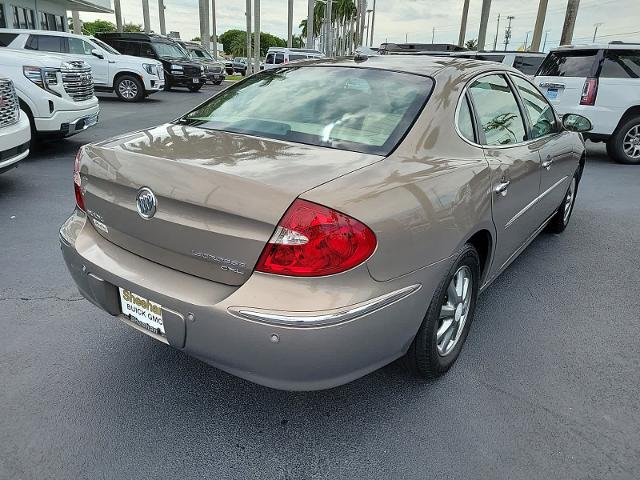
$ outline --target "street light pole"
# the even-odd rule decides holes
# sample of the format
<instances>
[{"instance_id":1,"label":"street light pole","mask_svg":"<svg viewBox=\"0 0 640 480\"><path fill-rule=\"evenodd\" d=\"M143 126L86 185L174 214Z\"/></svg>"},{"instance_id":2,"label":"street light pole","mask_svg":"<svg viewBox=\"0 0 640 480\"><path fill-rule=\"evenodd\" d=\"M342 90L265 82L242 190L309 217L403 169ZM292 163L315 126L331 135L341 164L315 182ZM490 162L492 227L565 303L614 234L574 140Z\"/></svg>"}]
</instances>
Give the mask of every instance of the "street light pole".
<instances>
[{"instance_id":1,"label":"street light pole","mask_svg":"<svg viewBox=\"0 0 640 480\"><path fill-rule=\"evenodd\" d=\"M164 9L165 11L164 1L162 0L158 0L158 9L159 17L160 31L161 35L166 35L166 29L165 14Z\"/></svg>"},{"instance_id":2,"label":"street light pole","mask_svg":"<svg viewBox=\"0 0 640 480\"><path fill-rule=\"evenodd\" d=\"M375 19L376 11L376 0L374 0L373 3L373 11L371 20L370 31L370 46L373 46L374 32Z\"/></svg>"},{"instance_id":3,"label":"street light pole","mask_svg":"<svg viewBox=\"0 0 640 480\"><path fill-rule=\"evenodd\" d=\"M464 2L461 23L458 44L459 48L464 46L466 31L467 22L469 6L470 0L465 0Z\"/></svg>"},{"instance_id":4,"label":"street light pole","mask_svg":"<svg viewBox=\"0 0 640 480\"><path fill-rule=\"evenodd\" d=\"M477 49L479 51L484 50L486 39L486 33L488 22L491 4L491 0L483 0L482 4L480 25L479 34L478 32Z\"/></svg>"},{"instance_id":5,"label":"street light pole","mask_svg":"<svg viewBox=\"0 0 640 480\"><path fill-rule=\"evenodd\" d=\"M494 38L493 50L495 51L497 48L497 39L499 34L500 18L500 14L498 14L497 21L496 34Z\"/></svg>"},{"instance_id":6,"label":"street light pole","mask_svg":"<svg viewBox=\"0 0 640 480\"><path fill-rule=\"evenodd\" d=\"M246 0L246 9L245 13L246 17L246 33L247 31L246 39L247 43L246 47L247 65L247 75L253 73L252 46L252 0Z\"/></svg>"},{"instance_id":7,"label":"street light pole","mask_svg":"<svg viewBox=\"0 0 640 480\"><path fill-rule=\"evenodd\" d=\"M540 47L540 43L543 29L546 17L547 10L548 0L540 0L538 10L537 16L532 39L531 48L532 51L538 51Z\"/></svg>"},{"instance_id":8,"label":"street light pole","mask_svg":"<svg viewBox=\"0 0 640 480\"><path fill-rule=\"evenodd\" d=\"M217 44L217 36L216 13L216 0L211 0L211 13L212 21L211 40L212 46L211 44L211 49L213 53L213 57L217 60L217 52L218 47Z\"/></svg>"},{"instance_id":9,"label":"street light pole","mask_svg":"<svg viewBox=\"0 0 640 480\"><path fill-rule=\"evenodd\" d=\"M287 46L288 48L292 48L292 43L293 21L293 0L288 0L288 27Z\"/></svg>"},{"instance_id":10,"label":"street light pole","mask_svg":"<svg viewBox=\"0 0 640 480\"><path fill-rule=\"evenodd\" d=\"M532 32L530 31L529 30L526 34L526 36L524 44L524 50L527 51L528 40L529 36Z\"/></svg>"},{"instance_id":11,"label":"street light pole","mask_svg":"<svg viewBox=\"0 0 640 480\"><path fill-rule=\"evenodd\" d=\"M116 28L117 32L122 32L123 30L123 23L122 18L121 5L120 0L114 0L114 10L116 22Z\"/></svg>"},{"instance_id":12,"label":"street light pole","mask_svg":"<svg viewBox=\"0 0 640 480\"><path fill-rule=\"evenodd\" d=\"M544 42L542 50L542 52L544 52L546 48L547 39L549 31L545 31Z\"/></svg>"},{"instance_id":13,"label":"street light pole","mask_svg":"<svg viewBox=\"0 0 640 480\"><path fill-rule=\"evenodd\" d=\"M313 48L314 36L314 10L315 0L308 0L307 29L307 37L305 47L308 48Z\"/></svg>"},{"instance_id":14,"label":"street light pole","mask_svg":"<svg viewBox=\"0 0 640 480\"><path fill-rule=\"evenodd\" d=\"M149 3L148 0L142 0L143 13L143 17L144 29L145 33L150 33L151 29L150 24Z\"/></svg>"},{"instance_id":15,"label":"street light pole","mask_svg":"<svg viewBox=\"0 0 640 480\"><path fill-rule=\"evenodd\" d=\"M603 22L599 22L594 24L595 29L594 31L592 44L596 42L596 37L599 26L603 25L605 23Z\"/></svg>"},{"instance_id":16,"label":"street light pole","mask_svg":"<svg viewBox=\"0 0 640 480\"><path fill-rule=\"evenodd\" d=\"M261 48L260 43L260 0L255 0L254 3L254 58L255 63L254 65L255 73L258 73L260 70Z\"/></svg>"}]
</instances>

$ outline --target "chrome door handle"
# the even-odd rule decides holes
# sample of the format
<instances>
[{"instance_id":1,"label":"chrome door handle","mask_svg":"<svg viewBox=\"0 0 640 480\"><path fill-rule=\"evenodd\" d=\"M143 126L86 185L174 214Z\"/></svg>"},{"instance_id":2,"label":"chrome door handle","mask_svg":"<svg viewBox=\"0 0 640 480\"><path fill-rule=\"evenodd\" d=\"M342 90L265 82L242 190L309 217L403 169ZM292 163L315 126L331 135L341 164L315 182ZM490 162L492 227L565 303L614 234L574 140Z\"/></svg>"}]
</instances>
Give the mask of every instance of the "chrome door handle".
<instances>
[{"instance_id":1,"label":"chrome door handle","mask_svg":"<svg viewBox=\"0 0 640 480\"><path fill-rule=\"evenodd\" d=\"M495 187L495 193L502 196L506 196L507 192L508 192L508 188L510 184L510 181L506 180L504 180Z\"/></svg>"},{"instance_id":2,"label":"chrome door handle","mask_svg":"<svg viewBox=\"0 0 640 480\"><path fill-rule=\"evenodd\" d=\"M551 167L553 163L553 159L549 159L542 163L542 167L546 169L546 170L550 170Z\"/></svg>"}]
</instances>

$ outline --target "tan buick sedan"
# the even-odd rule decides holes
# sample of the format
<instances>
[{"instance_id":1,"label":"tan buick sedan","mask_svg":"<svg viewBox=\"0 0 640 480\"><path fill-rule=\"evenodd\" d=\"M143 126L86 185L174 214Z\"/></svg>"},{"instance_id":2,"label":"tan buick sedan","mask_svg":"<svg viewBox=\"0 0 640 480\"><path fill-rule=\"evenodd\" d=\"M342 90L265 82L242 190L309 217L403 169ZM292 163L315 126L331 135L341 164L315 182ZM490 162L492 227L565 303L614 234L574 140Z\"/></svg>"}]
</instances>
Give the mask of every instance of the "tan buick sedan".
<instances>
[{"instance_id":1,"label":"tan buick sedan","mask_svg":"<svg viewBox=\"0 0 640 480\"><path fill-rule=\"evenodd\" d=\"M239 82L173 122L86 146L77 154L74 175L77 208L59 230L64 259L82 294L94 304L141 332L240 377L275 388L295 390L323 389L346 383L403 356L418 374L430 378L444 374L457 358L468 334L478 296L543 229L561 233L570 219L586 155L580 132L590 129L589 120L573 114L560 119L540 92L520 72L494 63L430 57L384 56L306 63L265 71Z\"/></svg>"}]
</instances>

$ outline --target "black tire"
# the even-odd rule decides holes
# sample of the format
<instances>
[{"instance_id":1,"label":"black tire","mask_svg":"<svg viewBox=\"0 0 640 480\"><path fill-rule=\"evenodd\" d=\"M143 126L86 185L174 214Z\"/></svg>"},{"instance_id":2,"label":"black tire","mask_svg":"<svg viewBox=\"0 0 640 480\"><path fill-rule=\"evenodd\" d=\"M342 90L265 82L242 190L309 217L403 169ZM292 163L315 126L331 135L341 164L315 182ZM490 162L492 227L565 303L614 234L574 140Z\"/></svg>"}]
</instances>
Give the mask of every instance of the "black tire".
<instances>
[{"instance_id":1,"label":"black tire","mask_svg":"<svg viewBox=\"0 0 640 480\"><path fill-rule=\"evenodd\" d=\"M222 80L217 80L219 81L215 81L214 84L215 85L220 85L222 82Z\"/></svg>"},{"instance_id":2,"label":"black tire","mask_svg":"<svg viewBox=\"0 0 640 480\"><path fill-rule=\"evenodd\" d=\"M242 77L246 76L246 70L244 70L240 72Z\"/></svg>"},{"instance_id":3,"label":"black tire","mask_svg":"<svg viewBox=\"0 0 640 480\"><path fill-rule=\"evenodd\" d=\"M203 84L202 82L197 84L191 85L188 86L189 91L193 92L197 92L202 88Z\"/></svg>"},{"instance_id":4,"label":"black tire","mask_svg":"<svg viewBox=\"0 0 640 480\"><path fill-rule=\"evenodd\" d=\"M167 79L166 77L165 82L163 89L164 91L168 91L167 92L172 90L172 85L168 78Z\"/></svg>"},{"instance_id":5,"label":"black tire","mask_svg":"<svg viewBox=\"0 0 640 480\"><path fill-rule=\"evenodd\" d=\"M640 115L635 115L627 120L618 127L607 143L607 152L617 163L636 165L640 165L640 156L634 157L630 156L624 149L624 145L625 137L635 129L635 137L637 142L640 142ZM638 147L640 148L640 143L637 143Z\"/></svg>"},{"instance_id":6,"label":"black tire","mask_svg":"<svg viewBox=\"0 0 640 480\"><path fill-rule=\"evenodd\" d=\"M561 234L569 224L575 203L575 199L577 195L579 183L579 172L576 172L574 175L560 206L548 224L546 230L551 233Z\"/></svg>"},{"instance_id":7,"label":"black tire","mask_svg":"<svg viewBox=\"0 0 640 480\"><path fill-rule=\"evenodd\" d=\"M118 76L114 84L114 90L119 99L126 102L139 102L145 98L145 90L144 85L140 79L132 75L122 75Z\"/></svg>"},{"instance_id":8,"label":"black tire","mask_svg":"<svg viewBox=\"0 0 640 480\"><path fill-rule=\"evenodd\" d=\"M429 379L434 379L446 373L457 359L468 334L469 329L473 320L479 288L480 276L480 259L476 250L471 244L466 244L457 257L452 266L439 285L435 292L421 326L412 343L407 353L406 358L410 370L422 377ZM454 277L463 267L467 267L472 279L472 285L464 325L451 350L443 355L438 349L437 333L443 322L440 318L442 308L448 300L448 288ZM455 318L460 318L456 312Z\"/></svg>"}]
</instances>

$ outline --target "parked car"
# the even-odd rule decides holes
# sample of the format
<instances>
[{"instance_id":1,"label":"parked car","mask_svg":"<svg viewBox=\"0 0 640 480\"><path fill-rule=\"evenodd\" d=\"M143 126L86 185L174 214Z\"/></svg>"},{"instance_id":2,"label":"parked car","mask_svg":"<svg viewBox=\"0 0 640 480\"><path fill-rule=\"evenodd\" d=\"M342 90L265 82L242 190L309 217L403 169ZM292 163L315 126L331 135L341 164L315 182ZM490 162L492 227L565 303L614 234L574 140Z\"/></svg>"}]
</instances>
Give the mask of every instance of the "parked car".
<instances>
[{"instance_id":1,"label":"parked car","mask_svg":"<svg viewBox=\"0 0 640 480\"><path fill-rule=\"evenodd\" d=\"M71 60L64 55L6 48L0 48L0 65L2 65L2 75L12 81L18 97L20 107L29 120L33 133L42 136L66 137L80 132L98 123L99 109L98 100L95 96L91 68L86 62L79 60Z\"/></svg>"},{"instance_id":2,"label":"parked car","mask_svg":"<svg viewBox=\"0 0 640 480\"><path fill-rule=\"evenodd\" d=\"M234 64L233 59L225 59L224 61L225 71L227 75L232 75L235 73L234 68Z\"/></svg>"},{"instance_id":3,"label":"parked car","mask_svg":"<svg viewBox=\"0 0 640 480\"><path fill-rule=\"evenodd\" d=\"M545 227L559 233L568 226L584 164L584 143L579 132L589 129L589 120L571 113L559 120L550 104L531 82L517 70L487 62L386 55L367 58L334 60L264 71L226 89L173 122L83 147L77 155L74 174L77 208L61 227L60 236L65 263L83 296L136 329L243 378L276 388L305 390L327 388L351 381L404 355L414 370L429 379L446 373L458 356L472 323L477 297Z\"/></svg>"},{"instance_id":4,"label":"parked car","mask_svg":"<svg viewBox=\"0 0 640 480\"><path fill-rule=\"evenodd\" d=\"M516 68L523 73L529 76L533 76L536 72L546 57L546 54L539 52L526 52L512 51L508 52L500 51L467 51L465 52L459 52L451 53L451 57L473 59L487 61L492 61Z\"/></svg>"},{"instance_id":5,"label":"parked car","mask_svg":"<svg viewBox=\"0 0 640 480\"><path fill-rule=\"evenodd\" d=\"M619 163L640 165L640 43L612 42L604 45L565 46L552 50L536 74L535 81L557 110L564 113L577 113L590 119L593 125L593 130L584 136L594 142L606 142L608 154Z\"/></svg>"},{"instance_id":6,"label":"parked car","mask_svg":"<svg viewBox=\"0 0 640 480\"><path fill-rule=\"evenodd\" d=\"M285 65L292 62L300 61L310 59L317 59L324 58L324 54L316 50L311 49L297 48L270 47L265 58L264 65L264 69L261 65L261 70L266 69L277 68L278 66Z\"/></svg>"},{"instance_id":7,"label":"parked car","mask_svg":"<svg viewBox=\"0 0 640 480\"><path fill-rule=\"evenodd\" d=\"M26 114L20 110L18 98L11 80L0 77L0 173L4 173L8 170L17 166L18 162L28 156L31 135L30 124Z\"/></svg>"},{"instance_id":8,"label":"parked car","mask_svg":"<svg viewBox=\"0 0 640 480\"><path fill-rule=\"evenodd\" d=\"M162 64L155 60L147 59L121 54L105 43L91 36L76 35L66 32L31 30L15 30L1 29L6 40L10 36L15 37L8 44L9 48L22 49L67 54L68 58L83 60L91 66L96 91L107 92L114 92L121 100L129 102L140 101L164 88L164 75Z\"/></svg>"},{"instance_id":9,"label":"parked car","mask_svg":"<svg viewBox=\"0 0 640 480\"><path fill-rule=\"evenodd\" d=\"M204 66L206 79L216 85L220 85L225 78L224 64L215 60L209 52L197 43L191 42L176 41L182 48L186 50L192 59Z\"/></svg>"},{"instance_id":10,"label":"parked car","mask_svg":"<svg viewBox=\"0 0 640 480\"><path fill-rule=\"evenodd\" d=\"M135 33L99 33L95 36L122 54L153 59L161 62L164 68L164 89L168 91L177 86L185 87L194 92L199 90L206 81L204 66L190 58L189 54L172 39L157 34Z\"/></svg>"},{"instance_id":11,"label":"parked car","mask_svg":"<svg viewBox=\"0 0 640 480\"><path fill-rule=\"evenodd\" d=\"M240 75L245 76L247 72L247 59L243 57L235 57L232 62L233 68L235 73L239 73Z\"/></svg>"}]
</instances>

